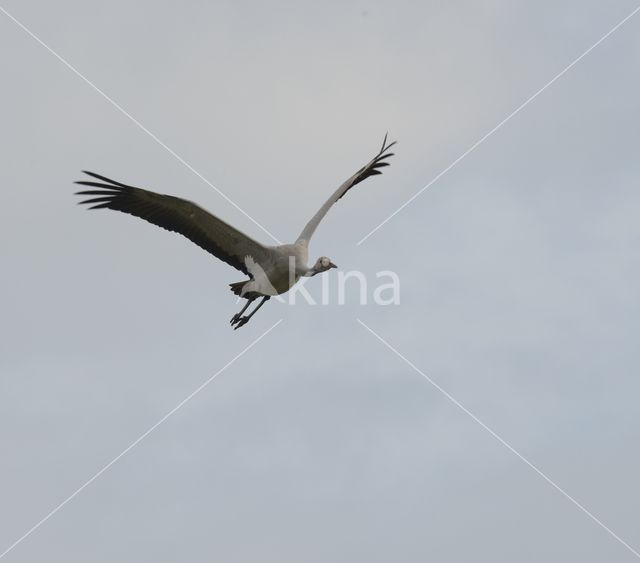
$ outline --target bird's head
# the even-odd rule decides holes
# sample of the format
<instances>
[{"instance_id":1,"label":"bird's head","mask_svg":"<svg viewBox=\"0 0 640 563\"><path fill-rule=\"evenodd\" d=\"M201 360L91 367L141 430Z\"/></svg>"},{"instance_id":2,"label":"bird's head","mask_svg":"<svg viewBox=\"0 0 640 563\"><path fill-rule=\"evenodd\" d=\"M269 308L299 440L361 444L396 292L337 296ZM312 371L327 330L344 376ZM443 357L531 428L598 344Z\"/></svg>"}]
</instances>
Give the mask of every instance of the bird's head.
<instances>
[{"instance_id":1,"label":"bird's head","mask_svg":"<svg viewBox=\"0 0 640 563\"><path fill-rule=\"evenodd\" d=\"M338 267L327 257L323 256L318 258L313 267L309 271L307 275L312 276L326 271Z\"/></svg>"}]
</instances>

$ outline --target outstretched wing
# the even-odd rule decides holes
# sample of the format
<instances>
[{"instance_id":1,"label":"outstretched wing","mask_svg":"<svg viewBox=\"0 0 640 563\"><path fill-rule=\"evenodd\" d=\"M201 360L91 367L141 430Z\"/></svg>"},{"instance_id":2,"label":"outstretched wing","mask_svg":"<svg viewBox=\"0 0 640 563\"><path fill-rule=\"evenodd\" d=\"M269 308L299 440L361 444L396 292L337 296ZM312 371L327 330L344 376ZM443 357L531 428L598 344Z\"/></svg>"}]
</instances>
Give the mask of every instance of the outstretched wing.
<instances>
[{"instance_id":1,"label":"outstretched wing","mask_svg":"<svg viewBox=\"0 0 640 563\"><path fill-rule=\"evenodd\" d=\"M382 174L381 168L390 165L384 160L394 154L388 152L391 147L397 143L395 141L387 144L387 135L385 135L382 146L379 152L369 163L359 170L338 188L318 211L307 224L298 238L298 241L303 240L309 241L319 224L331 207L353 187L371 176Z\"/></svg>"},{"instance_id":2,"label":"outstretched wing","mask_svg":"<svg viewBox=\"0 0 640 563\"><path fill-rule=\"evenodd\" d=\"M250 276L245 264L245 257L250 256L259 263L269 259L270 253L269 249L190 201L123 184L92 172L82 171L100 182L84 180L74 183L96 189L75 192L79 195L94 196L79 203L90 205L89 209L112 209L133 215L170 231L180 233L208 252L237 269Z\"/></svg>"}]
</instances>

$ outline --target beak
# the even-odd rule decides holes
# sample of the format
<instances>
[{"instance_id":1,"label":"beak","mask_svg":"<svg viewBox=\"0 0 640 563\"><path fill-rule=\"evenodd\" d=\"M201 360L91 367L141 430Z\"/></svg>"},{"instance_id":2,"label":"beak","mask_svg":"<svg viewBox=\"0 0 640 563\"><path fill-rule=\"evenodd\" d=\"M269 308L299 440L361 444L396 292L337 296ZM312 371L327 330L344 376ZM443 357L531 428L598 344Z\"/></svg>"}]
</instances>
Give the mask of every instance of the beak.
<instances>
[{"instance_id":1,"label":"beak","mask_svg":"<svg viewBox=\"0 0 640 563\"><path fill-rule=\"evenodd\" d=\"M338 268L337 265L336 265L332 262L330 262L329 266L330 270L332 268Z\"/></svg>"}]
</instances>

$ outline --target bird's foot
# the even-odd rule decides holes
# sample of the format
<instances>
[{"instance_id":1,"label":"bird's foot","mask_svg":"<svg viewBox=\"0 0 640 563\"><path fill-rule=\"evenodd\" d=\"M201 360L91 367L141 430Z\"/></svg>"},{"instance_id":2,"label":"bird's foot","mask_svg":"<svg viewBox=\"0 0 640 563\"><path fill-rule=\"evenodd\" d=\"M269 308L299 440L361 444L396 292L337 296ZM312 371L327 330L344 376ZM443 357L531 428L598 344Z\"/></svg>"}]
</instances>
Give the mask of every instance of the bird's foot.
<instances>
[{"instance_id":1,"label":"bird's foot","mask_svg":"<svg viewBox=\"0 0 640 563\"><path fill-rule=\"evenodd\" d=\"M242 316L236 321L234 329L235 330L245 325L249 320L251 316Z\"/></svg>"},{"instance_id":2,"label":"bird's foot","mask_svg":"<svg viewBox=\"0 0 640 563\"><path fill-rule=\"evenodd\" d=\"M230 323L232 325L236 324L240 319L241 317L240 313L237 313L231 318Z\"/></svg>"}]
</instances>

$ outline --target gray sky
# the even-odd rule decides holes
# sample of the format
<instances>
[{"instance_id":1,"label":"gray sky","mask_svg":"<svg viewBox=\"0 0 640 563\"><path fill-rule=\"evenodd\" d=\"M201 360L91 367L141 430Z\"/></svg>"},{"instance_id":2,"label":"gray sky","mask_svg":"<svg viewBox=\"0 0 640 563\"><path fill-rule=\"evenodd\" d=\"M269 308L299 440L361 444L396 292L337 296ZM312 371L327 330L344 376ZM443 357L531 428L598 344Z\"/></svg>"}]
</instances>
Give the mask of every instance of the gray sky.
<instances>
[{"instance_id":1,"label":"gray sky","mask_svg":"<svg viewBox=\"0 0 640 563\"><path fill-rule=\"evenodd\" d=\"M292 306L270 302L246 328L233 333L227 321L238 308L226 285L243 277L184 239L118 213L88 213L75 205L72 183L83 168L193 200L266 243L267 236L6 17L0 13L2 81L0 252L2 259L0 345L0 553L280 318L278 327L6 556L6 562L154 561L301 562L633 561L636 557L358 324L360 318L638 551L640 543L638 368L640 209L638 184L640 13L627 23L361 246L355 243L635 8L634 2L565 1L244 3L224 2L6 2L4 7L282 241L292 239L333 189L373 155L387 129L399 142L393 164L379 177L360 185L333 209L314 236L311 255L328 255L345 270L395 270L401 278L401 306ZM306 286L318 295L318 279Z\"/></svg>"}]
</instances>

